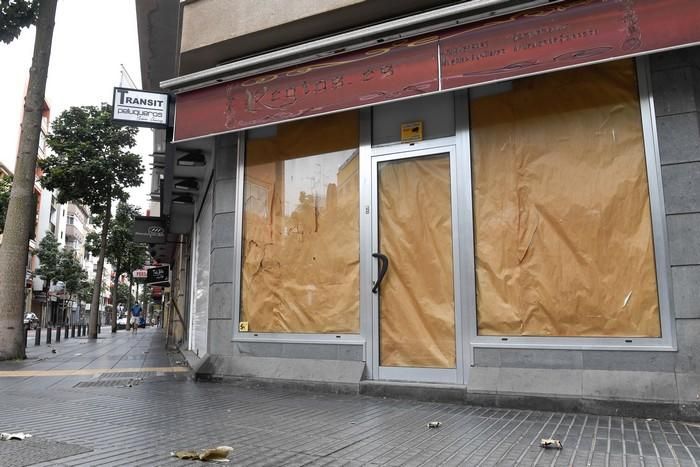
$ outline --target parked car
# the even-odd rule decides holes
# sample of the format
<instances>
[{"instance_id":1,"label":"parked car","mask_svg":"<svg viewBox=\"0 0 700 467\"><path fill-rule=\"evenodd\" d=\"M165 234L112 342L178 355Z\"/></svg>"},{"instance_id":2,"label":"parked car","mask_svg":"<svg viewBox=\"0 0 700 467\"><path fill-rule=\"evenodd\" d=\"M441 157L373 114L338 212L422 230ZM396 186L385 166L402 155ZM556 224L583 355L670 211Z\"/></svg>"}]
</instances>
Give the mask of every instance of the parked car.
<instances>
[{"instance_id":1,"label":"parked car","mask_svg":"<svg viewBox=\"0 0 700 467\"><path fill-rule=\"evenodd\" d=\"M127 322L127 318L125 317L121 317L117 319L117 329L126 329Z\"/></svg>"},{"instance_id":2,"label":"parked car","mask_svg":"<svg viewBox=\"0 0 700 467\"><path fill-rule=\"evenodd\" d=\"M30 313L25 314L24 319L24 324L25 326L29 326L30 329L36 329L39 325L39 320L35 313L30 312Z\"/></svg>"}]
</instances>

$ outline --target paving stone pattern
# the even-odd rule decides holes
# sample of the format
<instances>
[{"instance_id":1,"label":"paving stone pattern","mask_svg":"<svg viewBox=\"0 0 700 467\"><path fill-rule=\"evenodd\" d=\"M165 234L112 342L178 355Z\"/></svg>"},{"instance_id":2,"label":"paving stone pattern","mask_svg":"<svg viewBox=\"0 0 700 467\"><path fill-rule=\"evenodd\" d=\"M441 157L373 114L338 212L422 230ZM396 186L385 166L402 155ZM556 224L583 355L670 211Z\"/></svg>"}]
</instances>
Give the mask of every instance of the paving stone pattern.
<instances>
[{"instance_id":1,"label":"paving stone pattern","mask_svg":"<svg viewBox=\"0 0 700 467\"><path fill-rule=\"evenodd\" d=\"M19 467L35 465L43 462L50 461L88 452L91 450L81 446L72 444L35 438L31 438L21 441L10 441L0 442L0 465L7 467Z\"/></svg>"},{"instance_id":2,"label":"paving stone pattern","mask_svg":"<svg viewBox=\"0 0 700 467\"><path fill-rule=\"evenodd\" d=\"M700 425L679 422L491 408L355 396L295 392L225 383L196 383L186 375L148 371L148 367L162 367L182 358L165 352L162 331L148 329L134 337L122 332L83 345L74 341L56 345L60 352L43 360L36 358L19 363L0 363L0 371L9 369L96 368L129 368L133 371L77 376L14 378L0 377L0 431L24 431L34 434L31 443L55 443L60 457L44 458L31 449L16 451L16 446L30 446L29 441L0 443L0 465L74 466L79 465L164 465L181 466L202 464L171 458L171 451L227 445L233 446L232 465L253 466L387 465L392 466L444 465L465 466L697 466L700 455ZM563 450L545 450L538 446L542 437L561 439ZM81 383L136 380L140 382L132 387ZM428 421L441 421L440 429L428 429ZM13 463L6 463L5 445L15 450L7 454ZM133 372L135 360L142 371ZM83 355L71 357L79 347Z\"/></svg>"}]
</instances>

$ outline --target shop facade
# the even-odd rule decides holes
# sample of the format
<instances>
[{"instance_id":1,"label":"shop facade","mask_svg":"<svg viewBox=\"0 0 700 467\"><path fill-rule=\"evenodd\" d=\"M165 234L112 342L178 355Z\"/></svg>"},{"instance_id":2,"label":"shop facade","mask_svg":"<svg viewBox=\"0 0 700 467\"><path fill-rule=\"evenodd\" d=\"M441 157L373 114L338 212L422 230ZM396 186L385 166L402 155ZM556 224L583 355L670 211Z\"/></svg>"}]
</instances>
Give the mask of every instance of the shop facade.
<instances>
[{"instance_id":1,"label":"shop facade","mask_svg":"<svg viewBox=\"0 0 700 467\"><path fill-rule=\"evenodd\" d=\"M309 61L215 82L191 84L179 77L162 84L177 91L175 124L171 154L174 185L185 186L185 167L196 165L197 192L188 195L173 189L173 204L190 204L191 228L179 269L186 271L187 345L200 375L289 382L333 390L518 405L535 403L571 409L672 414L695 418L699 385L700 273L700 187L695 176L699 167L700 38L693 25L699 14L688 1L667 2L563 2ZM673 33L659 33L659 24L674 24Z\"/></svg>"}]
</instances>

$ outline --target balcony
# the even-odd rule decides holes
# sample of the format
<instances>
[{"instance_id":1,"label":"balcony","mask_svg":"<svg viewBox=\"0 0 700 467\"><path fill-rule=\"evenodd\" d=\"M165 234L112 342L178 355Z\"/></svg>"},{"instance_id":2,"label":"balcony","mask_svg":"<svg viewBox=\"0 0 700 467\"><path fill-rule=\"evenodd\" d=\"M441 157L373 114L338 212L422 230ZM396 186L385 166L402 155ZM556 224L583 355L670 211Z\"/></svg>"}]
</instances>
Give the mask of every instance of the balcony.
<instances>
[{"instance_id":1,"label":"balcony","mask_svg":"<svg viewBox=\"0 0 700 467\"><path fill-rule=\"evenodd\" d=\"M85 238L83 232L79 228L74 225L67 224L66 229L65 236L66 238L66 243L73 242L83 243Z\"/></svg>"}]
</instances>

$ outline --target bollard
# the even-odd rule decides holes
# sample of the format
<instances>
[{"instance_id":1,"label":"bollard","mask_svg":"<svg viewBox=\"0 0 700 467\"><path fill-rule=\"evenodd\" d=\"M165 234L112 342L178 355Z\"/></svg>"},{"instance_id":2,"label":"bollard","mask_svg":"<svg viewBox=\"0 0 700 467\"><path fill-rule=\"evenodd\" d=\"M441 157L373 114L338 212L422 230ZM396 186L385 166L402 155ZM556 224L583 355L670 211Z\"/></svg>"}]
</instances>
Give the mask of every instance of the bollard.
<instances>
[{"instance_id":1,"label":"bollard","mask_svg":"<svg viewBox=\"0 0 700 467\"><path fill-rule=\"evenodd\" d=\"M86 325L84 324L82 325L81 326L81 330L82 336L85 336L86 334Z\"/></svg>"},{"instance_id":2,"label":"bollard","mask_svg":"<svg viewBox=\"0 0 700 467\"><path fill-rule=\"evenodd\" d=\"M67 324L65 327L65 333L64 338L66 338L66 340L69 336L69 327Z\"/></svg>"},{"instance_id":3,"label":"bollard","mask_svg":"<svg viewBox=\"0 0 700 467\"><path fill-rule=\"evenodd\" d=\"M76 333L76 326L77 325L73 324L71 330L71 338L74 338Z\"/></svg>"},{"instance_id":4,"label":"bollard","mask_svg":"<svg viewBox=\"0 0 700 467\"><path fill-rule=\"evenodd\" d=\"M24 328L24 345L25 349L27 347L28 337L29 325L26 325Z\"/></svg>"},{"instance_id":5,"label":"bollard","mask_svg":"<svg viewBox=\"0 0 700 467\"><path fill-rule=\"evenodd\" d=\"M58 326L56 328L56 337L55 342L58 343L60 342L61 338L61 328L62 327Z\"/></svg>"},{"instance_id":6,"label":"bollard","mask_svg":"<svg viewBox=\"0 0 700 467\"><path fill-rule=\"evenodd\" d=\"M50 326L46 328L47 330L47 335L46 342L47 344L51 344L52 336L52 329Z\"/></svg>"},{"instance_id":7,"label":"bollard","mask_svg":"<svg viewBox=\"0 0 700 467\"><path fill-rule=\"evenodd\" d=\"M35 346L39 346L41 341L41 329L43 329L39 326L35 328Z\"/></svg>"},{"instance_id":8,"label":"bollard","mask_svg":"<svg viewBox=\"0 0 700 467\"><path fill-rule=\"evenodd\" d=\"M97 329L97 333L100 334L101 332L101 325L98 324Z\"/></svg>"}]
</instances>

